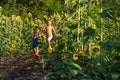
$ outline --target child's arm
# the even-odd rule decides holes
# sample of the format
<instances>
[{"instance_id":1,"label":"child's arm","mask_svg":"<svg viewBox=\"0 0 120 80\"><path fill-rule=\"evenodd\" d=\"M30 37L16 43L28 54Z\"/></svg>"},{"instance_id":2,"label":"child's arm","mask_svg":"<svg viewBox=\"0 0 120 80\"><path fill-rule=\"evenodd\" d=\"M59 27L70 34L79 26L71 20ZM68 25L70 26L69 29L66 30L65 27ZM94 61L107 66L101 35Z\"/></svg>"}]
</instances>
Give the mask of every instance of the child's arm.
<instances>
[{"instance_id":1,"label":"child's arm","mask_svg":"<svg viewBox=\"0 0 120 80\"><path fill-rule=\"evenodd\" d=\"M35 39L37 37L33 34L32 33L32 38Z\"/></svg>"},{"instance_id":2,"label":"child's arm","mask_svg":"<svg viewBox=\"0 0 120 80\"><path fill-rule=\"evenodd\" d=\"M46 27L44 26L42 30L45 31L46 31Z\"/></svg>"},{"instance_id":3,"label":"child's arm","mask_svg":"<svg viewBox=\"0 0 120 80\"><path fill-rule=\"evenodd\" d=\"M34 34L32 34L32 38L34 39Z\"/></svg>"}]
</instances>

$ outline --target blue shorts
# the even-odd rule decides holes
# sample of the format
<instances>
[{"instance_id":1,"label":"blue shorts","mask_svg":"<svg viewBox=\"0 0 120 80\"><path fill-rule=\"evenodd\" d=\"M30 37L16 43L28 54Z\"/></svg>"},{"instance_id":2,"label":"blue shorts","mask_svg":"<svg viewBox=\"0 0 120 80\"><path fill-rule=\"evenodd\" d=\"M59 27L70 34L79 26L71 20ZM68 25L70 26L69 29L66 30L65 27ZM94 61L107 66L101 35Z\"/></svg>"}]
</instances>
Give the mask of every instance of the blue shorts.
<instances>
[{"instance_id":1,"label":"blue shorts","mask_svg":"<svg viewBox=\"0 0 120 80\"><path fill-rule=\"evenodd\" d=\"M38 47L38 38L34 38L36 39L33 39L33 43L32 46L33 48Z\"/></svg>"}]
</instances>

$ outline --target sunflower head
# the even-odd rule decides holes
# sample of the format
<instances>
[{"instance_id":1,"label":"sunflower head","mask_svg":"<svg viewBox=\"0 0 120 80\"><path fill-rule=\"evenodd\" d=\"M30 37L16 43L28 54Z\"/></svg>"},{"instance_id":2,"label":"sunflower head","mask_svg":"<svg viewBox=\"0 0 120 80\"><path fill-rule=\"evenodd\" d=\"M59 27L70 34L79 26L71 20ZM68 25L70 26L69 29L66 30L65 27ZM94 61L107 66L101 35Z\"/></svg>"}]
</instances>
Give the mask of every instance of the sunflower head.
<instances>
[{"instance_id":1,"label":"sunflower head","mask_svg":"<svg viewBox=\"0 0 120 80\"><path fill-rule=\"evenodd\" d=\"M39 19L37 19L38 24L39 23L41 23L43 22Z\"/></svg>"},{"instance_id":2,"label":"sunflower head","mask_svg":"<svg viewBox=\"0 0 120 80\"><path fill-rule=\"evenodd\" d=\"M78 60L79 59L78 54L74 53L76 54L73 54L73 58L74 60Z\"/></svg>"},{"instance_id":3,"label":"sunflower head","mask_svg":"<svg viewBox=\"0 0 120 80\"><path fill-rule=\"evenodd\" d=\"M11 46L10 51L14 51L14 48L12 47Z\"/></svg>"},{"instance_id":4,"label":"sunflower head","mask_svg":"<svg viewBox=\"0 0 120 80\"><path fill-rule=\"evenodd\" d=\"M96 25L94 23L92 27L94 29L96 29Z\"/></svg>"},{"instance_id":5,"label":"sunflower head","mask_svg":"<svg viewBox=\"0 0 120 80\"><path fill-rule=\"evenodd\" d=\"M16 20L16 16L14 15L11 16L13 22L14 21Z\"/></svg>"},{"instance_id":6,"label":"sunflower head","mask_svg":"<svg viewBox=\"0 0 120 80\"><path fill-rule=\"evenodd\" d=\"M40 37L45 43L46 40L46 36L43 34L41 34Z\"/></svg>"},{"instance_id":7,"label":"sunflower head","mask_svg":"<svg viewBox=\"0 0 120 80\"><path fill-rule=\"evenodd\" d=\"M92 53L93 53L98 56L99 54L100 56L100 45L94 45L91 47Z\"/></svg>"},{"instance_id":8,"label":"sunflower head","mask_svg":"<svg viewBox=\"0 0 120 80\"><path fill-rule=\"evenodd\" d=\"M76 53L80 56L85 56L85 54L83 50L81 50Z\"/></svg>"},{"instance_id":9,"label":"sunflower head","mask_svg":"<svg viewBox=\"0 0 120 80\"><path fill-rule=\"evenodd\" d=\"M13 43L12 42L11 47L15 48L15 44Z\"/></svg>"},{"instance_id":10,"label":"sunflower head","mask_svg":"<svg viewBox=\"0 0 120 80\"><path fill-rule=\"evenodd\" d=\"M21 17L20 16L16 16L16 20L19 21L21 20Z\"/></svg>"}]
</instances>

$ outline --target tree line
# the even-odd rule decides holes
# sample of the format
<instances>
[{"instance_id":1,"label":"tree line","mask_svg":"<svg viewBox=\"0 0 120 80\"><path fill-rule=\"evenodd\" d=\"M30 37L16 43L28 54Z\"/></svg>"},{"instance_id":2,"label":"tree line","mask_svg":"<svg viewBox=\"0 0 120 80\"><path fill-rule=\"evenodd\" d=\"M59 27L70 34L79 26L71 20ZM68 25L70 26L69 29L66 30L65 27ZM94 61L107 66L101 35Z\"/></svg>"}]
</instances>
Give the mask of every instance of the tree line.
<instances>
[{"instance_id":1,"label":"tree line","mask_svg":"<svg viewBox=\"0 0 120 80\"><path fill-rule=\"evenodd\" d=\"M0 6L2 6L3 10L3 12L1 12L7 16L10 16L14 14L19 15L24 18L27 14L28 13L30 13L28 12L32 13L33 17L40 18L44 15L51 15L56 12L60 12L62 10L63 6L64 0L0 0Z\"/></svg>"}]
</instances>

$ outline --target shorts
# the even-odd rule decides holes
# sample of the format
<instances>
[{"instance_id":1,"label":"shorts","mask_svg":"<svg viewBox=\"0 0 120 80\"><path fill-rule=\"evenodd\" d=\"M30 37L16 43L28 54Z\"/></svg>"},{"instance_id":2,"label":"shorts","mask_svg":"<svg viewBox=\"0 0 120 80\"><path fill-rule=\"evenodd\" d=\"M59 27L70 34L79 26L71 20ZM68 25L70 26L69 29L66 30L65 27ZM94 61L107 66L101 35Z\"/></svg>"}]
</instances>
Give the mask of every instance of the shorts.
<instances>
[{"instance_id":1,"label":"shorts","mask_svg":"<svg viewBox=\"0 0 120 80\"><path fill-rule=\"evenodd\" d=\"M53 38L52 34L51 36L47 36L47 41L49 41Z\"/></svg>"},{"instance_id":2,"label":"shorts","mask_svg":"<svg viewBox=\"0 0 120 80\"><path fill-rule=\"evenodd\" d=\"M38 47L38 38L34 39L33 40L33 45L32 46L33 48Z\"/></svg>"}]
</instances>

